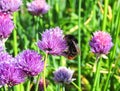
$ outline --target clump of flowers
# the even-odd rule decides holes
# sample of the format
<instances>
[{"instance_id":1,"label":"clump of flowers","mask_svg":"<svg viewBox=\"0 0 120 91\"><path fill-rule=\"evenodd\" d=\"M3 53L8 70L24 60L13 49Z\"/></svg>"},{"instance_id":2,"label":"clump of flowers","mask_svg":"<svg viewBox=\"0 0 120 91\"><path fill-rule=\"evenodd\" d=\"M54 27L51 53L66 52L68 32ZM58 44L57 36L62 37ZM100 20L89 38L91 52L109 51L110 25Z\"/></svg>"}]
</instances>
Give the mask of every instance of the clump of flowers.
<instances>
[{"instance_id":1,"label":"clump of flowers","mask_svg":"<svg viewBox=\"0 0 120 91\"><path fill-rule=\"evenodd\" d=\"M74 80L73 78L72 80L72 78L74 71L72 71L72 70L65 67L59 67L54 73L54 81L56 81L58 83L63 83L68 84Z\"/></svg>"},{"instance_id":2,"label":"clump of flowers","mask_svg":"<svg viewBox=\"0 0 120 91\"><path fill-rule=\"evenodd\" d=\"M63 51L67 48L66 46L66 42L63 38L63 34L62 30L58 27L54 28L52 28L48 30L47 29L44 33L43 31L42 38L42 39L38 41L37 45L38 45L39 48L49 54L56 55L62 55Z\"/></svg>"},{"instance_id":3,"label":"clump of flowers","mask_svg":"<svg viewBox=\"0 0 120 91\"><path fill-rule=\"evenodd\" d=\"M44 62L42 60L42 56L40 55L36 52L32 50L28 50L30 49L26 50L25 50L21 53L16 56L16 60L19 61L17 63L18 67L26 73L26 75L31 76L35 76L39 74L39 73L43 71L44 66Z\"/></svg>"},{"instance_id":4,"label":"clump of flowers","mask_svg":"<svg viewBox=\"0 0 120 91\"><path fill-rule=\"evenodd\" d=\"M14 12L18 10L22 3L22 0L0 0L0 12L10 13Z\"/></svg>"},{"instance_id":5,"label":"clump of flowers","mask_svg":"<svg viewBox=\"0 0 120 91\"><path fill-rule=\"evenodd\" d=\"M25 77L26 77L24 72L18 68L14 65L10 63L4 62L2 63L0 63L0 85L2 86L6 84L9 86L13 86L19 84L20 84L20 83L25 81Z\"/></svg>"},{"instance_id":6,"label":"clump of flowers","mask_svg":"<svg viewBox=\"0 0 120 91\"><path fill-rule=\"evenodd\" d=\"M27 3L28 11L34 15L41 15L47 13L50 7L46 2L45 0L35 0L30 3Z\"/></svg>"},{"instance_id":7,"label":"clump of flowers","mask_svg":"<svg viewBox=\"0 0 120 91\"><path fill-rule=\"evenodd\" d=\"M113 45L111 36L109 36L111 35L106 32L100 31L98 31L94 33L92 38L90 42L91 51L96 54L108 54L110 50Z\"/></svg>"},{"instance_id":8,"label":"clump of flowers","mask_svg":"<svg viewBox=\"0 0 120 91\"><path fill-rule=\"evenodd\" d=\"M9 86L13 86L17 84L21 84L20 83L25 81L25 77L26 77L24 72L17 67L15 63L15 59L10 55L6 52L2 52L4 51L0 52L0 85L2 86L6 84Z\"/></svg>"},{"instance_id":9,"label":"clump of flowers","mask_svg":"<svg viewBox=\"0 0 120 91\"><path fill-rule=\"evenodd\" d=\"M13 22L10 18L10 15L6 14L0 12L0 40L5 39L3 38L8 38L14 28L14 26Z\"/></svg>"}]
</instances>

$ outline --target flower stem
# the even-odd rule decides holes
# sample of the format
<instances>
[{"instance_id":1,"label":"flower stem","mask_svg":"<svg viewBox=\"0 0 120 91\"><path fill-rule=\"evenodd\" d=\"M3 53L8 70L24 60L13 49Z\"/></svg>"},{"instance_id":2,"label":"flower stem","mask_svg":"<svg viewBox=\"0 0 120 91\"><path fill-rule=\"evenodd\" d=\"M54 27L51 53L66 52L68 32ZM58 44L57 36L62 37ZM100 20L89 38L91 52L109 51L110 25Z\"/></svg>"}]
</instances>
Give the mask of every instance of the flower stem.
<instances>
[{"instance_id":1,"label":"flower stem","mask_svg":"<svg viewBox=\"0 0 120 91\"><path fill-rule=\"evenodd\" d=\"M37 83L36 84L35 91L38 91L38 87L40 79L40 73L37 78Z\"/></svg>"},{"instance_id":2,"label":"flower stem","mask_svg":"<svg viewBox=\"0 0 120 91\"><path fill-rule=\"evenodd\" d=\"M12 91L11 87L8 86L8 91Z\"/></svg>"},{"instance_id":3,"label":"flower stem","mask_svg":"<svg viewBox=\"0 0 120 91\"><path fill-rule=\"evenodd\" d=\"M62 91L65 91L65 84L62 84Z\"/></svg>"},{"instance_id":4,"label":"flower stem","mask_svg":"<svg viewBox=\"0 0 120 91\"><path fill-rule=\"evenodd\" d=\"M44 87L44 91L46 91L46 87L45 74L46 70L47 58L48 54L46 53L44 65L44 75L43 73L44 77L43 75Z\"/></svg>"},{"instance_id":5,"label":"flower stem","mask_svg":"<svg viewBox=\"0 0 120 91\"><path fill-rule=\"evenodd\" d=\"M79 7L78 12L79 16L78 21L78 25L79 29L78 34L78 47L79 45L81 50L81 34L80 31L81 33L80 28L81 19L80 21L81 13L81 4L82 0L79 0ZM79 91L82 91L80 90L81 88L81 58L82 57L78 56L78 86L80 87ZM81 53L80 52L80 54L81 54Z\"/></svg>"},{"instance_id":6,"label":"flower stem","mask_svg":"<svg viewBox=\"0 0 120 91\"><path fill-rule=\"evenodd\" d=\"M8 91L8 86L6 85L3 86L4 91Z\"/></svg>"},{"instance_id":7,"label":"flower stem","mask_svg":"<svg viewBox=\"0 0 120 91\"><path fill-rule=\"evenodd\" d=\"M107 13L108 5L109 0L105 0L105 1L104 14L103 21L102 30L105 30L106 28L107 17Z\"/></svg>"},{"instance_id":8,"label":"flower stem","mask_svg":"<svg viewBox=\"0 0 120 91\"><path fill-rule=\"evenodd\" d=\"M59 84L58 88L59 86L58 91L65 91L65 88L64 84Z\"/></svg>"},{"instance_id":9,"label":"flower stem","mask_svg":"<svg viewBox=\"0 0 120 91\"><path fill-rule=\"evenodd\" d=\"M25 91L30 91L30 84L31 80L28 78L27 86L27 90Z\"/></svg>"},{"instance_id":10,"label":"flower stem","mask_svg":"<svg viewBox=\"0 0 120 91\"><path fill-rule=\"evenodd\" d=\"M13 37L14 43L13 47L14 51L14 56L16 56L18 51L17 46L17 34L16 27L17 23L16 25L17 21L16 19L17 15L17 12L15 12L14 15L14 23L15 27L13 33Z\"/></svg>"},{"instance_id":11,"label":"flower stem","mask_svg":"<svg viewBox=\"0 0 120 91\"><path fill-rule=\"evenodd\" d=\"M96 71L95 78L92 91L98 91L99 87L99 83L100 79L99 81L100 77L100 72L101 62L101 58L98 62L99 57L96 58L97 64L96 70L97 69Z\"/></svg>"},{"instance_id":12,"label":"flower stem","mask_svg":"<svg viewBox=\"0 0 120 91\"><path fill-rule=\"evenodd\" d=\"M13 16L14 18L13 17L15 27L13 33L13 44L14 56L16 56L18 52L17 43L17 33L16 29L17 25L17 19L18 13L16 12L15 11ZM16 85L15 87L14 85L14 91L20 91L20 85Z\"/></svg>"},{"instance_id":13,"label":"flower stem","mask_svg":"<svg viewBox=\"0 0 120 91\"><path fill-rule=\"evenodd\" d=\"M61 91L60 88L60 84L58 84L58 89L57 87L56 91Z\"/></svg>"},{"instance_id":14,"label":"flower stem","mask_svg":"<svg viewBox=\"0 0 120 91\"><path fill-rule=\"evenodd\" d=\"M5 91L3 86L1 89L0 87L0 91Z\"/></svg>"},{"instance_id":15,"label":"flower stem","mask_svg":"<svg viewBox=\"0 0 120 91\"><path fill-rule=\"evenodd\" d=\"M80 86L78 86L73 82L71 82L77 89L81 91L82 90L78 87Z\"/></svg>"}]
</instances>

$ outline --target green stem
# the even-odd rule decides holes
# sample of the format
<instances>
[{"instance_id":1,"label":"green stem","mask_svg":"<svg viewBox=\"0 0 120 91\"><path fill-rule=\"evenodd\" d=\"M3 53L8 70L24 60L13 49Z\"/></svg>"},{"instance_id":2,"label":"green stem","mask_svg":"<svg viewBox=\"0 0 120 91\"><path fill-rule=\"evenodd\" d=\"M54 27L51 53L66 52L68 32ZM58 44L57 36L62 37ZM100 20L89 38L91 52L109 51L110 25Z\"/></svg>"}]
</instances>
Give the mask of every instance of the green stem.
<instances>
[{"instance_id":1,"label":"green stem","mask_svg":"<svg viewBox=\"0 0 120 91\"><path fill-rule=\"evenodd\" d=\"M12 91L11 87L8 86L8 91Z\"/></svg>"},{"instance_id":2,"label":"green stem","mask_svg":"<svg viewBox=\"0 0 120 91\"><path fill-rule=\"evenodd\" d=\"M44 91L46 91L46 83L45 78L46 74L45 76L46 71L46 67L48 54L46 52L46 55L44 65L44 78L43 76L44 84Z\"/></svg>"},{"instance_id":3,"label":"green stem","mask_svg":"<svg viewBox=\"0 0 120 91\"><path fill-rule=\"evenodd\" d=\"M62 91L65 91L65 84L62 84Z\"/></svg>"},{"instance_id":4,"label":"green stem","mask_svg":"<svg viewBox=\"0 0 120 91\"><path fill-rule=\"evenodd\" d=\"M58 84L58 89L57 87L56 91L61 91L60 86L60 84Z\"/></svg>"},{"instance_id":5,"label":"green stem","mask_svg":"<svg viewBox=\"0 0 120 91\"><path fill-rule=\"evenodd\" d=\"M56 62L55 57L52 56L53 65L56 70L58 66Z\"/></svg>"},{"instance_id":6,"label":"green stem","mask_svg":"<svg viewBox=\"0 0 120 91\"><path fill-rule=\"evenodd\" d=\"M65 91L65 85L63 84L58 84L58 91Z\"/></svg>"},{"instance_id":7,"label":"green stem","mask_svg":"<svg viewBox=\"0 0 120 91\"><path fill-rule=\"evenodd\" d=\"M15 12L14 15L14 23L15 27L13 33L13 37L14 43L13 47L14 51L14 56L16 56L18 51L17 46L17 34L16 27L17 23L16 25L17 21L16 19L17 17L17 12Z\"/></svg>"},{"instance_id":8,"label":"green stem","mask_svg":"<svg viewBox=\"0 0 120 91\"><path fill-rule=\"evenodd\" d=\"M62 84L60 84L60 91L62 91Z\"/></svg>"},{"instance_id":9,"label":"green stem","mask_svg":"<svg viewBox=\"0 0 120 91\"><path fill-rule=\"evenodd\" d=\"M13 15L14 19L13 17L14 22L14 26L15 26L13 33L13 44L14 56L16 56L18 52L17 43L17 30L16 32L17 26L17 21L18 13L16 12L14 12L14 17ZM20 91L20 87L21 86L17 85L13 87L14 89L14 91Z\"/></svg>"},{"instance_id":10,"label":"green stem","mask_svg":"<svg viewBox=\"0 0 120 91\"><path fill-rule=\"evenodd\" d=\"M98 58L97 56L96 61L98 61L97 64L96 70L97 69L96 71L95 78L92 91L98 91L99 87L99 83L100 79L99 81L100 77L100 72L101 62L101 58L98 62L99 57Z\"/></svg>"},{"instance_id":11,"label":"green stem","mask_svg":"<svg viewBox=\"0 0 120 91\"><path fill-rule=\"evenodd\" d=\"M80 21L81 13L81 4L82 0L79 0L79 7L78 12L79 16L78 25L79 29L78 34L78 47L79 45L81 50L81 34L80 31L81 33L80 28L81 19ZM81 88L81 58L82 57L78 56L78 86L80 87L79 91L82 91L80 90ZM81 54L81 53L80 52L80 54Z\"/></svg>"},{"instance_id":12,"label":"green stem","mask_svg":"<svg viewBox=\"0 0 120 91\"><path fill-rule=\"evenodd\" d=\"M70 82L80 91L81 90L79 86L77 86L74 82Z\"/></svg>"},{"instance_id":13,"label":"green stem","mask_svg":"<svg viewBox=\"0 0 120 91\"><path fill-rule=\"evenodd\" d=\"M105 30L106 29L107 17L108 4L108 2L110 1L106 0L105 1L104 14L103 21L102 30Z\"/></svg>"},{"instance_id":14,"label":"green stem","mask_svg":"<svg viewBox=\"0 0 120 91\"><path fill-rule=\"evenodd\" d=\"M20 91L24 91L24 87L22 82L21 84L19 84L20 87Z\"/></svg>"},{"instance_id":15,"label":"green stem","mask_svg":"<svg viewBox=\"0 0 120 91\"><path fill-rule=\"evenodd\" d=\"M5 91L3 87L1 89L0 87L0 91Z\"/></svg>"},{"instance_id":16,"label":"green stem","mask_svg":"<svg viewBox=\"0 0 120 91\"><path fill-rule=\"evenodd\" d=\"M40 73L37 78L37 83L36 84L35 91L38 91L38 87L40 79Z\"/></svg>"},{"instance_id":17,"label":"green stem","mask_svg":"<svg viewBox=\"0 0 120 91\"><path fill-rule=\"evenodd\" d=\"M3 86L4 91L8 91L8 86L6 85Z\"/></svg>"},{"instance_id":18,"label":"green stem","mask_svg":"<svg viewBox=\"0 0 120 91\"><path fill-rule=\"evenodd\" d=\"M27 88L27 90L25 91L30 91L30 83L31 81L29 77L28 76Z\"/></svg>"},{"instance_id":19,"label":"green stem","mask_svg":"<svg viewBox=\"0 0 120 91\"><path fill-rule=\"evenodd\" d=\"M30 91L30 84L31 80L28 78L27 86L27 90L25 91Z\"/></svg>"}]
</instances>

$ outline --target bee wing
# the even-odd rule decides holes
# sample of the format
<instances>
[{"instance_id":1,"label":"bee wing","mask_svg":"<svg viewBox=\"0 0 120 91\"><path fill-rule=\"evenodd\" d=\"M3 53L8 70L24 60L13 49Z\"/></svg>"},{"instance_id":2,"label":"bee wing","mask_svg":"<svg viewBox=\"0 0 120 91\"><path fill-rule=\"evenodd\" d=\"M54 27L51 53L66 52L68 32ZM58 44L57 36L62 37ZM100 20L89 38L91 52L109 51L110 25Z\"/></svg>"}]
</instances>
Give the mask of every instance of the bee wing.
<instances>
[{"instance_id":1,"label":"bee wing","mask_svg":"<svg viewBox=\"0 0 120 91\"><path fill-rule=\"evenodd\" d=\"M75 47L78 54L80 54L80 48L78 47L78 43L77 45L74 41L72 41Z\"/></svg>"}]
</instances>

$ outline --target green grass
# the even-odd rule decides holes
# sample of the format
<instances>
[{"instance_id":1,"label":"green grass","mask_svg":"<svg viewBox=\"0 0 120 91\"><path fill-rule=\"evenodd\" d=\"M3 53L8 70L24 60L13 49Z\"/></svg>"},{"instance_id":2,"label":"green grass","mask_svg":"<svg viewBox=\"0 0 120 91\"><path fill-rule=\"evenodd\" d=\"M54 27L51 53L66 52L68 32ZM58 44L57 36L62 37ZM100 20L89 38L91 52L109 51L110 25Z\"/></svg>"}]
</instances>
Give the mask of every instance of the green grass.
<instances>
[{"instance_id":1,"label":"green grass","mask_svg":"<svg viewBox=\"0 0 120 91\"><path fill-rule=\"evenodd\" d=\"M101 60L99 79L96 78L97 85L98 91L120 91L120 68L119 70L120 64L120 32L119 34L120 28L120 0L47 0L47 1L51 8L50 8L49 12L45 14L41 17L36 17L28 13L25 3L27 2L27 0L23 0L23 4L24 3L18 12L14 14L15 29L9 38L6 43L6 49L10 54L15 55L20 52L24 50L29 48L38 51L38 48L36 47L36 43L41 37L41 33L46 29L47 29L58 26L63 30L64 34L71 34L75 36L79 41L80 55L79 53L78 57L73 60L69 60L63 57L53 56L48 55L47 63L48 67L46 69L45 75L49 82L49 84L46 91L58 91L59 87L53 80L53 71L59 67L60 66L65 66L69 67L75 71L74 76L77 79L74 81L74 85L72 84L65 85L65 91L78 91L78 87L83 91L92 91L95 79L95 72L93 72L93 68L95 63L96 58L94 54L90 52L90 49L89 42L92 36L93 32L97 31L98 30L102 30L110 33L111 34L114 45L107 56L109 56L108 57L107 61L106 59ZM27 84L27 80L22 86L26 87ZM43 73L39 76L43 77ZM0 91L4 91L2 89L1 87ZM16 87L19 89L21 86ZM41 51L38 52L43 54ZM13 91L17 91L19 90L15 90ZM24 91L26 91L26 88L25 89Z\"/></svg>"}]
</instances>

